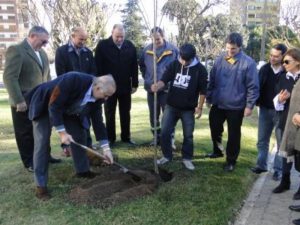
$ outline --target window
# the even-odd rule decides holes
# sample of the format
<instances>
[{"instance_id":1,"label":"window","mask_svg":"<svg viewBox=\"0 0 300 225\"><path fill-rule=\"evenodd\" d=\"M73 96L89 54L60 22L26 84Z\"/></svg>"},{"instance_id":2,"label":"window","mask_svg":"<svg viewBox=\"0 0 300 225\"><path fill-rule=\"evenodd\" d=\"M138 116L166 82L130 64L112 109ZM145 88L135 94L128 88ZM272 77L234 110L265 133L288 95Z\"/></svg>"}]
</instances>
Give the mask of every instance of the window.
<instances>
[{"instance_id":1,"label":"window","mask_svg":"<svg viewBox=\"0 0 300 225\"><path fill-rule=\"evenodd\" d=\"M10 37L12 38L16 38L17 36L17 34L11 34Z\"/></svg>"},{"instance_id":2,"label":"window","mask_svg":"<svg viewBox=\"0 0 300 225\"><path fill-rule=\"evenodd\" d=\"M256 7L252 5L248 5L247 9L248 7L248 10L255 10L256 8Z\"/></svg>"},{"instance_id":3,"label":"window","mask_svg":"<svg viewBox=\"0 0 300 225\"><path fill-rule=\"evenodd\" d=\"M255 14L248 14L248 18L255 18Z\"/></svg>"}]
</instances>

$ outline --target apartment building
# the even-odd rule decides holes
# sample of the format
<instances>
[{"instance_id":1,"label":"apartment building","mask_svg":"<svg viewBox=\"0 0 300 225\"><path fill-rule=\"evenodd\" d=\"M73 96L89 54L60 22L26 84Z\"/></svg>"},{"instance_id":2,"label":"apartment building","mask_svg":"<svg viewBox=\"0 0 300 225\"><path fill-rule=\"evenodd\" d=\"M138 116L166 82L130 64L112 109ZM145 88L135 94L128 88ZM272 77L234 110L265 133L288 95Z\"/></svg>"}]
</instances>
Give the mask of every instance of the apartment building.
<instances>
[{"instance_id":1,"label":"apartment building","mask_svg":"<svg viewBox=\"0 0 300 225\"><path fill-rule=\"evenodd\" d=\"M5 53L7 48L11 45L19 42L25 38L28 32L29 26L29 16L24 9L24 6L28 4L26 0L0 0L0 70L3 69L5 61Z\"/></svg>"},{"instance_id":2,"label":"apartment building","mask_svg":"<svg viewBox=\"0 0 300 225\"><path fill-rule=\"evenodd\" d=\"M249 26L258 26L262 25L265 21L268 26L277 25L279 25L280 15L280 7L281 1L279 0L230 0L230 14L233 15L239 15L241 18L243 24Z\"/></svg>"}]
</instances>

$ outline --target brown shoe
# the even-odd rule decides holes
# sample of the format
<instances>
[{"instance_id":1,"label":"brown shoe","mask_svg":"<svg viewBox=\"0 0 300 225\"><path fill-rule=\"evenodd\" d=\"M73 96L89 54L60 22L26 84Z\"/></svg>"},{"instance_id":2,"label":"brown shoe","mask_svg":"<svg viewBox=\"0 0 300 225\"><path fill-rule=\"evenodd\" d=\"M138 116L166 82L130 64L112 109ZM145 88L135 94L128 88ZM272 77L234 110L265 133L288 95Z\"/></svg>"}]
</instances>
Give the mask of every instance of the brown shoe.
<instances>
[{"instance_id":1,"label":"brown shoe","mask_svg":"<svg viewBox=\"0 0 300 225\"><path fill-rule=\"evenodd\" d=\"M43 201L46 201L50 199L51 197L47 189L47 187L41 187L37 186L36 191L36 197Z\"/></svg>"}]
</instances>

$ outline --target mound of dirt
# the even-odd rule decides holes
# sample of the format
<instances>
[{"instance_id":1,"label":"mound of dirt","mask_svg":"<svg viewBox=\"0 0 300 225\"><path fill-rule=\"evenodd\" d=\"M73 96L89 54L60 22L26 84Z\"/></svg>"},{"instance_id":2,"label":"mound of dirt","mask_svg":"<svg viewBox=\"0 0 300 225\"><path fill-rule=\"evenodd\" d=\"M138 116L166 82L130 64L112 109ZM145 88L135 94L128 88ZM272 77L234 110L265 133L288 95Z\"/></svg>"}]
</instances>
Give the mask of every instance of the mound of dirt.
<instances>
[{"instance_id":1,"label":"mound of dirt","mask_svg":"<svg viewBox=\"0 0 300 225\"><path fill-rule=\"evenodd\" d=\"M132 170L133 173L137 175L142 179L138 182L133 180L131 175L124 173L117 168L112 166L110 167L98 167L92 170L100 174L91 180L85 180L78 186L71 190L69 197L70 201L76 204L85 204L92 205L96 207L106 208L106 207L115 205L130 200L134 199L153 193L158 186L159 181L158 177L150 172L142 170Z\"/></svg>"}]
</instances>

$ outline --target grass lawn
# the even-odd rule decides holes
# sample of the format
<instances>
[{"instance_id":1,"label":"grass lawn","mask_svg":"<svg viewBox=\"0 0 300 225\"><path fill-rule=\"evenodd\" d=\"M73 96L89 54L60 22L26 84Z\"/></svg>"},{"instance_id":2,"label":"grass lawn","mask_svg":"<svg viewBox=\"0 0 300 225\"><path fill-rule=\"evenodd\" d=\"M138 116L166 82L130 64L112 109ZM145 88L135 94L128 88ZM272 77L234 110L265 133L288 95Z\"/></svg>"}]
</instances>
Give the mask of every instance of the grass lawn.
<instances>
[{"instance_id":1,"label":"grass lawn","mask_svg":"<svg viewBox=\"0 0 300 225\"><path fill-rule=\"evenodd\" d=\"M253 116L244 120L242 131L242 142L241 151L236 170L232 173L224 173L222 167L225 159L204 159L200 156L212 151L208 121L207 108L201 119L196 121L196 126L194 134L195 154L194 162L196 169L193 173L183 169L180 160L180 151L175 152L175 161L166 167L169 171L173 171L175 175L171 182L161 184L156 192L152 195L119 205L112 208L103 209L95 208L85 205L73 205L66 200L66 195L70 189L80 182L79 178L75 178L71 159L62 159L65 161L58 165L50 165L49 188L52 192L52 199L47 202L41 202L34 197L34 188L33 175L25 170L22 165L18 154L14 137L10 111L5 89L0 89L0 224L71 224L136 225L148 224L155 225L189 225L225 225L234 220L236 213L240 208L255 178L253 174L249 172L249 168L254 164L256 156L257 117L255 112ZM145 90L141 87L133 97L132 114L132 138L139 144L151 141L152 136L150 132ZM145 147L128 149L126 145L120 143L112 150L119 155L119 162L133 168L153 168L153 149ZM59 137L54 131L52 137L52 152L54 156L60 156ZM182 140L181 126L179 122L176 131L176 143L178 147ZM119 127L117 131L119 139Z\"/></svg>"}]
</instances>

